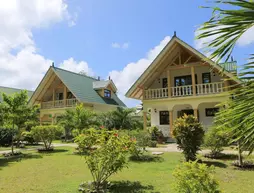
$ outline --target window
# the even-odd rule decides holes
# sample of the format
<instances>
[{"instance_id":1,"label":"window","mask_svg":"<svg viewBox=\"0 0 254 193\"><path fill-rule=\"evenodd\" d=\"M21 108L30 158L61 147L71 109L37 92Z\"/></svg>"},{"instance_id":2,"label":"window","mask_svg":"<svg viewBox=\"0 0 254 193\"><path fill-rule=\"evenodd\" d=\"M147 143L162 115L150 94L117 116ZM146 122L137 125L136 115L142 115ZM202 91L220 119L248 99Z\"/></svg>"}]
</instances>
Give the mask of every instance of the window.
<instances>
[{"instance_id":1,"label":"window","mask_svg":"<svg viewBox=\"0 0 254 193\"><path fill-rule=\"evenodd\" d=\"M160 125L169 125L169 111L160 111Z\"/></svg>"},{"instance_id":2,"label":"window","mask_svg":"<svg viewBox=\"0 0 254 193\"><path fill-rule=\"evenodd\" d=\"M206 111L206 115L207 117L211 117L215 116L215 115L219 110L219 108L206 108L205 111Z\"/></svg>"},{"instance_id":3,"label":"window","mask_svg":"<svg viewBox=\"0 0 254 193\"><path fill-rule=\"evenodd\" d=\"M202 73L202 81L204 84L207 83L211 83L211 77L210 73Z\"/></svg>"},{"instance_id":4,"label":"window","mask_svg":"<svg viewBox=\"0 0 254 193\"><path fill-rule=\"evenodd\" d=\"M111 98L111 91L107 89L104 89L104 97L109 98Z\"/></svg>"},{"instance_id":5,"label":"window","mask_svg":"<svg viewBox=\"0 0 254 193\"><path fill-rule=\"evenodd\" d=\"M56 93L56 100L63 100L63 93Z\"/></svg>"},{"instance_id":6,"label":"window","mask_svg":"<svg viewBox=\"0 0 254 193\"><path fill-rule=\"evenodd\" d=\"M74 96L71 92L67 92L67 99L71 99L75 97Z\"/></svg>"},{"instance_id":7,"label":"window","mask_svg":"<svg viewBox=\"0 0 254 193\"><path fill-rule=\"evenodd\" d=\"M162 81L162 88L167 88L168 87L168 83L167 78L163 78Z\"/></svg>"},{"instance_id":8,"label":"window","mask_svg":"<svg viewBox=\"0 0 254 193\"><path fill-rule=\"evenodd\" d=\"M188 76L175 77L175 86L179 86L192 85L192 79L191 75L186 75ZM195 75L195 81L197 85L197 75Z\"/></svg>"}]
</instances>

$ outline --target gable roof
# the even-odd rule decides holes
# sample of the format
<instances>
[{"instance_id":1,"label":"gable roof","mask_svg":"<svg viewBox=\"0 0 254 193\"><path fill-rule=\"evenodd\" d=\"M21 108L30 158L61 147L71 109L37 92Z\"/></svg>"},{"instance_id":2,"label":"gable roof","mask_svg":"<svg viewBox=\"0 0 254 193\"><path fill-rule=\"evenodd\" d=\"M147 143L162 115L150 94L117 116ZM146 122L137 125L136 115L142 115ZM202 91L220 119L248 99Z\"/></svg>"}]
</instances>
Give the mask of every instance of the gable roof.
<instances>
[{"instance_id":1,"label":"gable roof","mask_svg":"<svg viewBox=\"0 0 254 193\"><path fill-rule=\"evenodd\" d=\"M202 60L215 68L223 73L227 76L231 78L235 81L239 83L241 83L240 82L234 74L226 70L222 67L223 65L222 63L221 66L217 64L213 61L197 50L182 40L180 39L179 39L175 34L167 44L157 56L147 68L136 81L130 88L125 95L126 97L130 97L130 95L134 92L135 88L137 88L141 89L140 86L141 81L147 77L148 77L150 73L164 56L169 53L170 50L176 42L177 43L185 48L194 54Z\"/></svg>"},{"instance_id":2,"label":"gable roof","mask_svg":"<svg viewBox=\"0 0 254 193\"><path fill-rule=\"evenodd\" d=\"M20 89L8 87L0 86L0 102L2 102L2 93L4 93L8 95L14 95L12 94L22 91L20 90L25 90L27 89ZM28 98L30 99L31 95L32 97L33 91L31 91L27 90Z\"/></svg>"},{"instance_id":3,"label":"gable roof","mask_svg":"<svg viewBox=\"0 0 254 193\"><path fill-rule=\"evenodd\" d=\"M35 101L35 94L37 94L37 91L43 89L39 87L41 87L44 82L45 84L46 79L50 74L55 73L56 75L65 85L73 94L79 101L86 103L95 103L112 105L123 106L125 107L125 105L118 97L115 93L111 93L111 98L105 98L101 97L93 87L93 83L98 81L97 79L81 74L76 73L59 68L51 66L44 77L39 85L36 90L30 101Z\"/></svg>"}]
</instances>

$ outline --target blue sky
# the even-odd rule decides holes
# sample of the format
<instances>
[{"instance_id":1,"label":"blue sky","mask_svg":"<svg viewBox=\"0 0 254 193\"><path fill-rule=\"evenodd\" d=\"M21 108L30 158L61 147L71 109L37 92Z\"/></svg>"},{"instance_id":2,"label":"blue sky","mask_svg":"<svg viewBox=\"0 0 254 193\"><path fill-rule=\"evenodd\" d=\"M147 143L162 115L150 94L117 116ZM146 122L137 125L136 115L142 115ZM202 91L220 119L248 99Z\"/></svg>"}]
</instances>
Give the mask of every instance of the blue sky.
<instances>
[{"instance_id":1,"label":"blue sky","mask_svg":"<svg viewBox=\"0 0 254 193\"><path fill-rule=\"evenodd\" d=\"M54 0L55 3L47 5L48 1L36 0L41 7L41 2L45 3L45 9L32 10L30 16L23 10L25 6L19 5L20 15L17 15L16 19L22 18L27 20L23 27L28 32L28 41L14 42L12 48L8 50L15 58L15 62L20 66L24 59L28 63L33 61L42 68L38 73L33 84L29 80L23 81L14 80L4 84L8 86L15 86L30 89L34 89L52 61L58 66L62 67L66 66L64 61L68 61L69 69L76 69L74 65L78 66L78 70L85 66L90 69L90 74L99 76L106 78L111 74L119 90L119 94L123 98L124 94L131 84L148 65L154 57L149 55L156 55L170 39L176 30L177 36L191 45L197 47L194 42L195 32L198 26L210 18L212 10L199 8L202 5L207 5L207 1L203 0L197 0L193 1L187 0L160 0L156 1L148 0L130 0L126 1L112 0ZM253 44L247 44L254 41L254 30L252 34L248 34L242 42L242 46L238 46L233 55L241 65L250 52L254 48ZM137 104L137 102L124 99L128 106L132 106ZM25 56L26 60L18 53L24 50L27 51ZM32 69L31 73L36 67L32 64L26 68ZM135 73L136 70L141 68L140 72ZM28 3L27 6L34 6ZM17 33L17 38L21 35ZM130 81L127 77L131 77Z\"/></svg>"}]
</instances>

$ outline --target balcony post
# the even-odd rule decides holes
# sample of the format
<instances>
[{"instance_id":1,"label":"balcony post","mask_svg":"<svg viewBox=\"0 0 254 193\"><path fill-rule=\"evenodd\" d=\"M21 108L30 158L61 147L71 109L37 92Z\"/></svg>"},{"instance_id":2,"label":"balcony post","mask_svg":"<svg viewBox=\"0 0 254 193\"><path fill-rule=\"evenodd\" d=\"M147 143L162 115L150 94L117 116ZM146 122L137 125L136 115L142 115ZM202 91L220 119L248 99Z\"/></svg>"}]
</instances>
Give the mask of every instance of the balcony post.
<instances>
[{"instance_id":1,"label":"balcony post","mask_svg":"<svg viewBox=\"0 0 254 193\"><path fill-rule=\"evenodd\" d=\"M198 109L194 109L194 117L196 117L199 121L198 113Z\"/></svg>"},{"instance_id":2,"label":"balcony post","mask_svg":"<svg viewBox=\"0 0 254 193\"><path fill-rule=\"evenodd\" d=\"M147 112L143 112L143 129L146 130L147 128Z\"/></svg>"},{"instance_id":3,"label":"balcony post","mask_svg":"<svg viewBox=\"0 0 254 193\"><path fill-rule=\"evenodd\" d=\"M53 88L53 107L55 107L55 88Z\"/></svg>"},{"instance_id":4,"label":"balcony post","mask_svg":"<svg viewBox=\"0 0 254 193\"><path fill-rule=\"evenodd\" d=\"M67 101L67 89L65 85L64 86L64 107L66 107Z\"/></svg>"},{"instance_id":5,"label":"balcony post","mask_svg":"<svg viewBox=\"0 0 254 193\"><path fill-rule=\"evenodd\" d=\"M193 96L196 96L196 87L195 84L196 86L195 75L195 71L194 66L191 66L191 72L192 80L192 84Z\"/></svg>"},{"instance_id":6,"label":"balcony post","mask_svg":"<svg viewBox=\"0 0 254 193\"><path fill-rule=\"evenodd\" d=\"M173 137L173 110L171 110L169 111L169 115L170 129L169 127L170 131L170 137Z\"/></svg>"},{"instance_id":7,"label":"balcony post","mask_svg":"<svg viewBox=\"0 0 254 193\"><path fill-rule=\"evenodd\" d=\"M168 98L171 98L171 83L170 70L168 70L167 72L167 76L168 90Z\"/></svg>"}]
</instances>

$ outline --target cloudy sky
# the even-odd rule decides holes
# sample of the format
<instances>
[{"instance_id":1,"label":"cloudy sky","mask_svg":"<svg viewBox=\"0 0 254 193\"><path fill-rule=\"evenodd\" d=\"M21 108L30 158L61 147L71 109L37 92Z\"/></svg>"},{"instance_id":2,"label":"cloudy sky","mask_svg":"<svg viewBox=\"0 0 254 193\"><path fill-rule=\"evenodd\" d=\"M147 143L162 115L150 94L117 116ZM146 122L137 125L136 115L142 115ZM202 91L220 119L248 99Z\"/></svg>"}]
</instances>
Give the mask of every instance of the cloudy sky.
<instances>
[{"instance_id":1,"label":"cloudy sky","mask_svg":"<svg viewBox=\"0 0 254 193\"><path fill-rule=\"evenodd\" d=\"M135 105L139 102L124 98L124 95L131 85L147 67L170 39L174 32L177 31L177 36L196 48L200 50L202 43L194 41L195 31L199 25L211 16L211 10L198 8L202 5L207 5L205 0L197 0L193 1L185 0L162 0L158 1L136 0L121 1L116 0L15 0L0 1L0 85L25 89L34 90L54 60L55 65L65 69L77 72L84 71L93 76L98 76L106 78L110 75L118 88L118 94L129 107ZM254 36L254 29L250 29L239 42L234 52L235 59L241 64L253 48Z\"/></svg>"}]
</instances>

